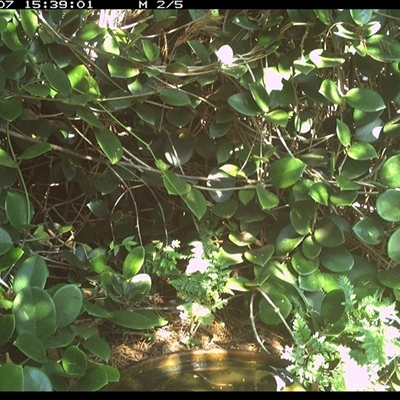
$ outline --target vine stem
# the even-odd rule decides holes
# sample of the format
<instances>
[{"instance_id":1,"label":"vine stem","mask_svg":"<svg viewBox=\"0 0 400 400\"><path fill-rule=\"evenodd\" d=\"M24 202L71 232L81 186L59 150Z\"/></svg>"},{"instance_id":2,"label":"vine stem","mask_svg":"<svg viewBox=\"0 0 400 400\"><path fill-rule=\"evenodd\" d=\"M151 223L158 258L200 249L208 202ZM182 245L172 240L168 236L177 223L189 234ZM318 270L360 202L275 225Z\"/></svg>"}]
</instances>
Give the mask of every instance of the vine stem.
<instances>
[{"instance_id":1,"label":"vine stem","mask_svg":"<svg viewBox=\"0 0 400 400\"><path fill-rule=\"evenodd\" d=\"M262 349L268 354L270 354L270 353L266 348L261 340L261 339L259 336L255 325L254 318L253 308L254 298L256 294L256 292L253 292L251 297L250 304L250 318L252 329L257 341Z\"/></svg>"}]
</instances>

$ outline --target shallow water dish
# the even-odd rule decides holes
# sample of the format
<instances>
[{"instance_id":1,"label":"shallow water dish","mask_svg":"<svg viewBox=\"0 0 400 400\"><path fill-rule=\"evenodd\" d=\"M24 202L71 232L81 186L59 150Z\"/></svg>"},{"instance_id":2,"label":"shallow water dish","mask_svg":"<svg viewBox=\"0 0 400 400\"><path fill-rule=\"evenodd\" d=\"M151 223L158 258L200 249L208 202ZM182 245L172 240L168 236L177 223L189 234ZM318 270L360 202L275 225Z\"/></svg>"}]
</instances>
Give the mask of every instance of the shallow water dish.
<instances>
[{"instance_id":1,"label":"shallow water dish","mask_svg":"<svg viewBox=\"0 0 400 400\"><path fill-rule=\"evenodd\" d=\"M106 386L105 391L278 391L285 385L286 371L282 370L289 364L276 356L246 351L213 349L215 350L200 350L174 353L156 357L135 363L121 371L121 378L118 384Z\"/></svg>"}]
</instances>

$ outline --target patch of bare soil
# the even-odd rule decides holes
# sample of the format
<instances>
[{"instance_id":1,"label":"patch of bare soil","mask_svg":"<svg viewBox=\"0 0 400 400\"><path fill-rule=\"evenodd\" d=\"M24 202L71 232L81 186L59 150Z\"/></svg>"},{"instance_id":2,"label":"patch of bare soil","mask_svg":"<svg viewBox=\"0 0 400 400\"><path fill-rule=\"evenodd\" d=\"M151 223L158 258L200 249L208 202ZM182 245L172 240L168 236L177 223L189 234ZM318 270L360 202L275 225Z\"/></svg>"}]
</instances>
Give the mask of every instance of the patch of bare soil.
<instances>
[{"instance_id":1,"label":"patch of bare soil","mask_svg":"<svg viewBox=\"0 0 400 400\"><path fill-rule=\"evenodd\" d=\"M132 363L160 355L179 351L201 349L232 349L258 352L263 351L256 339L250 323L249 316L238 310L233 305L229 305L218 313L212 323L208 326L199 326L193 335L193 325L186 321L182 320L178 311L164 313L169 322L166 326L157 328L152 331L141 332L128 330L120 331L113 326L112 333L103 332L103 336L108 342L112 348L110 364L120 369L125 367ZM280 326L268 327L260 322L256 326L258 335L264 346L271 354L278 355L282 352L285 346L291 344L287 332Z\"/></svg>"}]
</instances>

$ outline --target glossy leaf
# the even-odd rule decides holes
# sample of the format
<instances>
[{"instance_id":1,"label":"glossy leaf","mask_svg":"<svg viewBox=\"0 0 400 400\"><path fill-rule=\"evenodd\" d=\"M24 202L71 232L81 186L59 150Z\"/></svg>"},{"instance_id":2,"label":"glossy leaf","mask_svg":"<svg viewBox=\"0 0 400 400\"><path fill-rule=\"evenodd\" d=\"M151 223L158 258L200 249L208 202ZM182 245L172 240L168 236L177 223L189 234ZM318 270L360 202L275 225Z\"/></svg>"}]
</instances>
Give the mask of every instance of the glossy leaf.
<instances>
[{"instance_id":1,"label":"glossy leaf","mask_svg":"<svg viewBox=\"0 0 400 400\"><path fill-rule=\"evenodd\" d=\"M22 392L24 385L24 381L23 366L12 363L6 363L0 366L0 392Z\"/></svg>"},{"instance_id":2,"label":"glossy leaf","mask_svg":"<svg viewBox=\"0 0 400 400\"><path fill-rule=\"evenodd\" d=\"M373 10L371 9L350 9L350 14L352 18L356 24L361 25L367 24L370 20L371 19Z\"/></svg>"},{"instance_id":3,"label":"glossy leaf","mask_svg":"<svg viewBox=\"0 0 400 400\"><path fill-rule=\"evenodd\" d=\"M257 105L252 96L250 92L241 92L243 93L238 93L231 96L227 99L228 103L234 110L243 115L248 116L258 116L261 112L260 108Z\"/></svg>"},{"instance_id":4,"label":"glossy leaf","mask_svg":"<svg viewBox=\"0 0 400 400\"><path fill-rule=\"evenodd\" d=\"M190 97L185 93L184 92L177 89L163 89L160 93L160 99L167 104L173 106L183 106L190 105L191 103Z\"/></svg>"},{"instance_id":5,"label":"glossy leaf","mask_svg":"<svg viewBox=\"0 0 400 400\"><path fill-rule=\"evenodd\" d=\"M279 198L274 194L266 189L262 186L258 185L255 186L258 200L260 205L263 210L269 210L278 206L279 202Z\"/></svg>"},{"instance_id":6,"label":"glossy leaf","mask_svg":"<svg viewBox=\"0 0 400 400\"><path fill-rule=\"evenodd\" d=\"M308 234L311 230L311 222L309 216L300 208L298 208L294 207L290 212L290 221L295 231L300 235L304 235Z\"/></svg>"},{"instance_id":7,"label":"glossy leaf","mask_svg":"<svg viewBox=\"0 0 400 400\"><path fill-rule=\"evenodd\" d=\"M309 191L309 195L317 202L326 206L329 204L329 200L330 194L329 186L326 183L322 182L318 182L313 185L312 186Z\"/></svg>"},{"instance_id":8,"label":"glossy leaf","mask_svg":"<svg viewBox=\"0 0 400 400\"><path fill-rule=\"evenodd\" d=\"M14 293L18 293L25 288L30 287L36 287L44 289L49 273L48 269L44 260L40 255L34 255L29 257L24 261L16 272L13 284L13 289Z\"/></svg>"},{"instance_id":9,"label":"glossy leaf","mask_svg":"<svg viewBox=\"0 0 400 400\"><path fill-rule=\"evenodd\" d=\"M49 377L45 372L38 368L31 366L24 366L24 386L23 391L28 392L48 392L53 391L53 387L51 381Z\"/></svg>"},{"instance_id":10,"label":"glossy leaf","mask_svg":"<svg viewBox=\"0 0 400 400\"><path fill-rule=\"evenodd\" d=\"M38 143L29 147L25 150L23 152L19 157L19 159L24 160L31 159L39 156L51 150L51 145L48 143Z\"/></svg>"},{"instance_id":11,"label":"glossy leaf","mask_svg":"<svg viewBox=\"0 0 400 400\"><path fill-rule=\"evenodd\" d=\"M88 203L87 206L94 215L99 218L105 218L109 213L109 209L107 204L104 200L100 199L96 199Z\"/></svg>"},{"instance_id":12,"label":"glossy leaf","mask_svg":"<svg viewBox=\"0 0 400 400\"><path fill-rule=\"evenodd\" d=\"M81 312L83 303L83 298L81 290L77 286L73 284L67 284L56 291L56 292L53 296L53 300L56 310L56 323L59 328L65 327L71 324L78 317Z\"/></svg>"},{"instance_id":13,"label":"glossy leaf","mask_svg":"<svg viewBox=\"0 0 400 400\"><path fill-rule=\"evenodd\" d=\"M337 206L350 206L355 201L358 196L358 191L356 190L340 190L335 192L331 195L329 199L331 203Z\"/></svg>"},{"instance_id":14,"label":"glossy leaf","mask_svg":"<svg viewBox=\"0 0 400 400\"><path fill-rule=\"evenodd\" d=\"M339 321L343 314L344 314L345 308L344 304L345 300L344 293L342 289L336 289L338 290L333 290L328 293L324 298L321 305L321 315L327 323L333 324Z\"/></svg>"},{"instance_id":15,"label":"glossy leaf","mask_svg":"<svg viewBox=\"0 0 400 400\"><path fill-rule=\"evenodd\" d=\"M396 289L400 290L400 266L396 266L396 267L385 270L379 270L377 274L377 278L381 284L387 287Z\"/></svg>"},{"instance_id":16,"label":"glossy leaf","mask_svg":"<svg viewBox=\"0 0 400 400\"><path fill-rule=\"evenodd\" d=\"M26 35L31 39L33 39L36 31L37 31L38 27L38 18L37 14L35 10L27 9L25 10L20 10L19 14L21 19L21 24Z\"/></svg>"},{"instance_id":17,"label":"glossy leaf","mask_svg":"<svg viewBox=\"0 0 400 400\"><path fill-rule=\"evenodd\" d=\"M315 226L313 237L316 242L324 247L335 247L339 246L343 244L345 240L344 234L340 227L328 218L322 218L318 220Z\"/></svg>"},{"instance_id":18,"label":"glossy leaf","mask_svg":"<svg viewBox=\"0 0 400 400\"><path fill-rule=\"evenodd\" d=\"M366 160L371 159L377 157L377 154L375 149L370 143L362 142L357 142L350 146L348 150L348 154L352 159L357 160Z\"/></svg>"},{"instance_id":19,"label":"glossy leaf","mask_svg":"<svg viewBox=\"0 0 400 400\"><path fill-rule=\"evenodd\" d=\"M205 198L203 194L196 188L192 188L192 190L186 194L182 196L182 198L188 207L196 217L200 221L206 213L207 209L207 203Z\"/></svg>"},{"instance_id":20,"label":"glossy leaf","mask_svg":"<svg viewBox=\"0 0 400 400\"><path fill-rule=\"evenodd\" d=\"M296 251L292 256L291 263L294 270L300 275L308 275L314 272L318 269L319 265L319 260L317 257L312 259L310 259L304 256L304 254L300 251Z\"/></svg>"},{"instance_id":21,"label":"glossy leaf","mask_svg":"<svg viewBox=\"0 0 400 400\"><path fill-rule=\"evenodd\" d=\"M394 38L390 36L381 34L375 34L366 40L366 47L368 55L374 59L385 62L400 61L400 43Z\"/></svg>"},{"instance_id":22,"label":"glossy leaf","mask_svg":"<svg viewBox=\"0 0 400 400\"><path fill-rule=\"evenodd\" d=\"M4 228L0 227L0 255L2 255L6 253L12 248L13 244L12 238L11 237L7 231ZM2 269L0 266L0 270Z\"/></svg>"},{"instance_id":23,"label":"glossy leaf","mask_svg":"<svg viewBox=\"0 0 400 400\"><path fill-rule=\"evenodd\" d=\"M66 373L72 376L80 376L86 371L87 367L87 358L84 352L76 346L69 346L63 354L61 361L61 365Z\"/></svg>"},{"instance_id":24,"label":"glossy leaf","mask_svg":"<svg viewBox=\"0 0 400 400\"><path fill-rule=\"evenodd\" d=\"M43 73L50 84L55 90L61 94L67 95L71 93L72 87L70 82L65 72L60 68L56 65L52 63L45 63L40 67Z\"/></svg>"},{"instance_id":25,"label":"glossy leaf","mask_svg":"<svg viewBox=\"0 0 400 400\"><path fill-rule=\"evenodd\" d=\"M288 225L282 229L278 235L275 245L276 249L276 253L278 256L282 256L290 252L296 248L301 242L304 236L299 236L296 232L291 225Z\"/></svg>"},{"instance_id":26,"label":"glossy leaf","mask_svg":"<svg viewBox=\"0 0 400 400\"><path fill-rule=\"evenodd\" d=\"M322 49L316 49L311 51L309 55L310 59L317 67L318 68L326 68L338 66L344 63L345 62L345 58L337 56L329 52Z\"/></svg>"},{"instance_id":27,"label":"glossy leaf","mask_svg":"<svg viewBox=\"0 0 400 400\"><path fill-rule=\"evenodd\" d=\"M355 131L355 139L361 142L367 142L369 143L376 142L379 138L382 131L383 126L383 122L380 118L376 118L378 119L375 119L371 122L365 125L357 127Z\"/></svg>"},{"instance_id":28,"label":"glossy leaf","mask_svg":"<svg viewBox=\"0 0 400 400\"><path fill-rule=\"evenodd\" d=\"M325 279L324 274L318 270L308 275L299 275L298 282L300 289L310 292L316 292L320 291L323 286L325 282Z\"/></svg>"},{"instance_id":29,"label":"glossy leaf","mask_svg":"<svg viewBox=\"0 0 400 400\"><path fill-rule=\"evenodd\" d=\"M194 152L194 141L189 137L182 136L178 137L174 137L164 142L164 155L169 164L175 167L178 167L183 165L190 161Z\"/></svg>"},{"instance_id":30,"label":"glossy leaf","mask_svg":"<svg viewBox=\"0 0 400 400\"><path fill-rule=\"evenodd\" d=\"M111 163L112 164L116 164L122 158L123 152L123 148L121 143L119 139L115 133L110 131L107 129L96 129L95 132L95 136L98 143L100 147Z\"/></svg>"},{"instance_id":31,"label":"glossy leaf","mask_svg":"<svg viewBox=\"0 0 400 400\"><path fill-rule=\"evenodd\" d=\"M145 254L145 250L143 246L138 246L131 250L125 258L123 264L123 275L125 279L130 279L138 273L142 266L144 262Z\"/></svg>"},{"instance_id":32,"label":"glossy leaf","mask_svg":"<svg viewBox=\"0 0 400 400\"><path fill-rule=\"evenodd\" d=\"M382 184L389 188L396 189L394 188L400 187L400 154L388 158L382 166L379 172L379 176Z\"/></svg>"},{"instance_id":33,"label":"glossy leaf","mask_svg":"<svg viewBox=\"0 0 400 400\"><path fill-rule=\"evenodd\" d=\"M152 62L158 58L160 53L160 49L158 48L157 44L153 42L148 39L142 39L141 41L143 48L144 53L148 61Z\"/></svg>"},{"instance_id":34,"label":"glossy leaf","mask_svg":"<svg viewBox=\"0 0 400 400\"><path fill-rule=\"evenodd\" d=\"M42 341L32 334L28 333L23 333L18 335L17 339L13 343L20 351L33 360L42 363L46 363L48 359L47 359L45 346Z\"/></svg>"},{"instance_id":35,"label":"glossy leaf","mask_svg":"<svg viewBox=\"0 0 400 400\"><path fill-rule=\"evenodd\" d=\"M29 225L34 214L34 211L32 203L28 202L26 196L14 191L8 191L6 197L5 208L8 219L12 226L17 229L21 229L25 228Z\"/></svg>"},{"instance_id":36,"label":"glossy leaf","mask_svg":"<svg viewBox=\"0 0 400 400\"><path fill-rule=\"evenodd\" d=\"M353 230L357 237L364 242L371 245L376 245L380 243L384 238L384 231L383 227L379 222L372 218L368 217L364 217L364 218L360 220L353 226Z\"/></svg>"},{"instance_id":37,"label":"glossy leaf","mask_svg":"<svg viewBox=\"0 0 400 400\"><path fill-rule=\"evenodd\" d=\"M252 189L243 189L238 191L238 198L241 203L245 205L249 203L254 197L256 192Z\"/></svg>"},{"instance_id":38,"label":"glossy leaf","mask_svg":"<svg viewBox=\"0 0 400 400\"><path fill-rule=\"evenodd\" d=\"M0 347L1 347L7 343L13 335L15 327L15 316L10 314L8 314L0 316Z\"/></svg>"},{"instance_id":39,"label":"glossy leaf","mask_svg":"<svg viewBox=\"0 0 400 400\"><path fill-rule=\"evenodd\" d=\"M7 152L0 148L0 165L10 168L18 168L18 163L13 160Z\"/></svg>"},{"instance_id":40,"label":"glossy leaf","mask_svg":"<svg viewBox=\"0 0 400 400\"><path fill-rule=\"evenodd\" d=\"M210 62L210 58L207 49L199 40L195 39L191 40L188 40L187 43L191 48L204 65L209 64Z\"/></svg>"},{"instance_id":41,"label":"glossy leaf","mask_svg":"<svg viewBox=\"0 0 400 400\"><path fill-rule=\"evenodd\" d=\"M400 263L400 228L397 228L391 235L389 239L388 244L387 251L389 258L397 263Z\"/></svg>"},{"instance_id":42,"label":"glossy leaf","mask_svg":"<svg viewBox=\"0 0 400 400\"><path fill-rule=\"evenodd\" d=\"M330 271L340 273L350 271L354 264L354 259L352 255L349 250L342 246L334 248L323 248L319 256L320 261L323 266Z\"/></svg>"},{"instance_id":43,"label":"glossy leaf","mask_svg":"<svg viewBox=\"0 0 400 400\"><path fill-rule=\"evenodd\" d=\"M319 91L322 95L328 99L331 103L340 105L343 101L338 89L337 84L333 81L329 79L325 79L321 84Z\"/></svg>"},{"instance_id":44,"label":"glossy leaf","mask_svg":"<svg viewBox=\"0 0 400 400\"><path fill-rule=\"evenodd\" d=\"M87 300L83 300L83 305L88 314L96 317L103 318L109 318L112 316L110 312L105 309L105 308L97 306L93 304Z\"/></svg>"},{"instance_id":45,"label":"glossy leaf","mask_svg":"<svg viewBox=\"0 0 400 400\"><path fill-rule=\"evenodd\" d=\"M84 342L85 347L93 354L98 357L100 358L107 363L110 357L111 351L109 346L107 342L103 339L97 335L93 335L86 340Z\"/></svg>"},{"instance_id":46,"label":"glossy leaf","mask_svg":"<svg viewBox=\"0 0 400 400\"><path fill-rule=\"evenodd\" d=\"M278 188L286 188L291 186L299 180L303 173L307 165L300 160L296 158L283 158L278 160L271 164L269 172L272 185Z\"/></svg>"},{"instance_id":47,"label":"glossy leaf","mask_svg":"<svg viewBox=\"0 0 400 400\"><path fill-rule=\"evenodd\" d=\"M244 255L247 260L252 263L256 265L258 265L262 267L265 266L272 256L274 252L275 248L273 245L266 245L258 249L251 249L245 252Z\"/></svg>"},{"instance_id":48,"label":"glossy leaf","mask_svg":"<svg viewBox=\"0 0 400 400\"><path fill-rule=\"evenodd\" d=\"M167 191L170 195L179 195L181 196L186 194L190 192L191 190L191 185L182 179L177 176L176 174L171 171L167 170L166 169L163 173L162 179L165 187Z\"/></svg>"},{"instance_id":49,"label":"glossy leaf","mask_svg":"<svg viewBox=\"0 0 400 400\"><path fill-rule=\"evenodd\" d=\"M114 78L132 78L140 73L139 69L131 62L125 59L118 57L114 57L109 60L107 65L110 76Z\"/></svg>"},{"instance_id":50,"label":"glossy leaf","mask_svg":"<svg viewBox=\"0 0 400 400\"><path fill-rule=\"evenodd\" d=\"M386 107L382 98L379 94L370 89L364 88L353 88L348 91L345 96L347 103L352 107L359 110L366 112L372 112L381 110Z\"/></svg>"},{"instance_id":51,"label":"glossy leaf","mask_svg":"<svg viewBox=\"0 0 400 400\"><path fill-rule=\"evenodd\" d=\"M21 101L16 97L10 97L12 98L4 99L0 99L0 114L2 118L9 122L11 122L15 120L19 117L20 117L23 111L23 109Z\"/></svg>"},{"instance_id":52,"label":"glossy leaf","mask_svg":"<svg viewBox=\"0 0 400 400\"><path fill-rule=\"evenodd\" d=\"M260 109L264 112L268 112L269 110L269 99L268 94L264 86L257 82L253 82L249 84L249 88L251 92L253 98L256 103Z\"/></svg>"},{"instance_id":53,"label":"glossy leaf","mask_svg":"<svg viewBox=\"0 0 400 400\"><path fill-rule=\"evenodd\" d=\"M56 328L56 312L54 302L47 292L40 288L36 287L27 287L20 291L15 298L12 309L12 313L15 317L16 321L16 330L19 334L28 333L35 335L39 340L46 340L53 334Z\"/></svg>"},{"instance_id":54,"label":"glossy leaf","mask_svg":"<svg viewBox=\"0 0 400 400\"><path fill-rule=\"evenodd\" d=\"M350 144L351 140L351 135L350 130L347 124L342 121L338 119L336 121L336 133L341 144L345 147L346 147Z\"/></svg>"},{"instance_id":55,"label":"glossy leaf","mask_svg":"<svg viewBox=\"0 0 400 400\"><path fill-rule=\"evenodd\" d=\"M311 235L304 238L301 248L303 253L307 258L312 259L318 257L322 249L322 246L314 241Z\"/></svg>"},{"instance_id":56,"label":"glossy leaf","mask_svg":"<svg viewBox=\"0 0 400 400\"><path fill-rule=\"evenodd\" d=\"M110 319L113 323L127 328L134 329L142 330L151 329L162 324L162 321L155 318L156 314L153 315L141 313L136 311L117 310L112 312L112 316Z\"/></svg>"},{"instance_id":57,"label":"glossy leaf","mask_svg":"<svg viewBox=\"0 0 400 400\"><path fill-rule=\"evenodd\" d=\"M232 217L235 213L237 211L238 205L237 201L233 199L230 199L222 203L218 203L213 205L211 209L211 211L213 214L222 218L228 219Z\"/></svg>"},{"instance_id":58,"label":"glossy leaf","mask_svg":"<svg viewBox=\"0 0 400 400\"><path fill-rule=\"evenodd\" d=\"M289 113L283 110L273 110L264 115L264 117L267 121L278 125L285 126L286 126L289 119Z\"/></svg>"},{"instance_id":59,"label":"glossy leaf","mask_svg":"<svg viewBox=\"0 0 400 400\"><path fill-rule=\"evenodd\" d=\"M272 302L274 306L272 306L263 296L259 303L259 314L260 318L265 324L270 325L276 325L282 322L282 320L277 313L275 308L277 308L284 319L288 317L292 309L292 305L288 298L284 295L280 293L269 293L268 296Z\"/></svg>"},{"instance_id":60,"label":"glossy leaf","mask_svg":"<svg viewBox=\"0 0 400 400\"><path fill-rule=\"evenodd\" d=\"M151 288L151 279L149 275L144 273L136 275L129 280L123 283L123 293L127 296L129 296L131 302L136 302L142 300L149 292Z\"/></svg>"},{"instance_id":61,"label":"glossy leaf","mask_svg":"<svg viewBox=\"0 0 400 400\"><path fill-rule=\"evenodd\" d=\"M77 382L74 388L75 391L89 391L91 392L99 390L103 387L108 384L108 377L107 373L104 369L99 366L89 369L84 376L81 377Z\"/></svg>"},{"instance_id":62,"label":"glossy leaf","mask_svg":"<svg viewBox=\"0 0 400 400\"><path fill-rule=\"evenodd\" d=\"M379 216L383 219L390 222L400 222L400 192L394 189L390 189L378 195L376 202L376 209Z\"/></svg>"},{"instance_id":63,"label":"glossy leaf","mask_svg":"<svg viewBox=\"0 0 400 400\"><path fill-rule=\"evenodd\" d=\"M229 199L233 194L233 190L228 189L235 186L235 180L226 173L218 169L213 169L208 176L210 180L206 182L208 187L214 190L208 191L213 200L219 203L223 203Z\"/></svg>"}]
</instances>

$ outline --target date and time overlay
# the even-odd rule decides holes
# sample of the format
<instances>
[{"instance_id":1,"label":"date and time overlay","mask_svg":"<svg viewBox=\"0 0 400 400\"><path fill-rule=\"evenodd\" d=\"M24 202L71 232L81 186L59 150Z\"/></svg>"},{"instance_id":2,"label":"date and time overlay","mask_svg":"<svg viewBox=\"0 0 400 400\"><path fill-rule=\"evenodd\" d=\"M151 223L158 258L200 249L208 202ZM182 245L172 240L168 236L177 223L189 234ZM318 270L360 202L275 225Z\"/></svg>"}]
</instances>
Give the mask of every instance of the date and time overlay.
<instances>
[{"instance_id":1,"label":"date and time overlay","mask_svg":"<svg viewBox=\"0 0 400 400\"><path fill-rule=\"evenodd\" d=\"M102 8L104 4L100 5L97 1L89 0L0 0L0 9L48 9L52 10L63 9L93 9ZM129 6L134 9L184 9L184 0L134 0Z\"/></svg>"}]
</instances>

